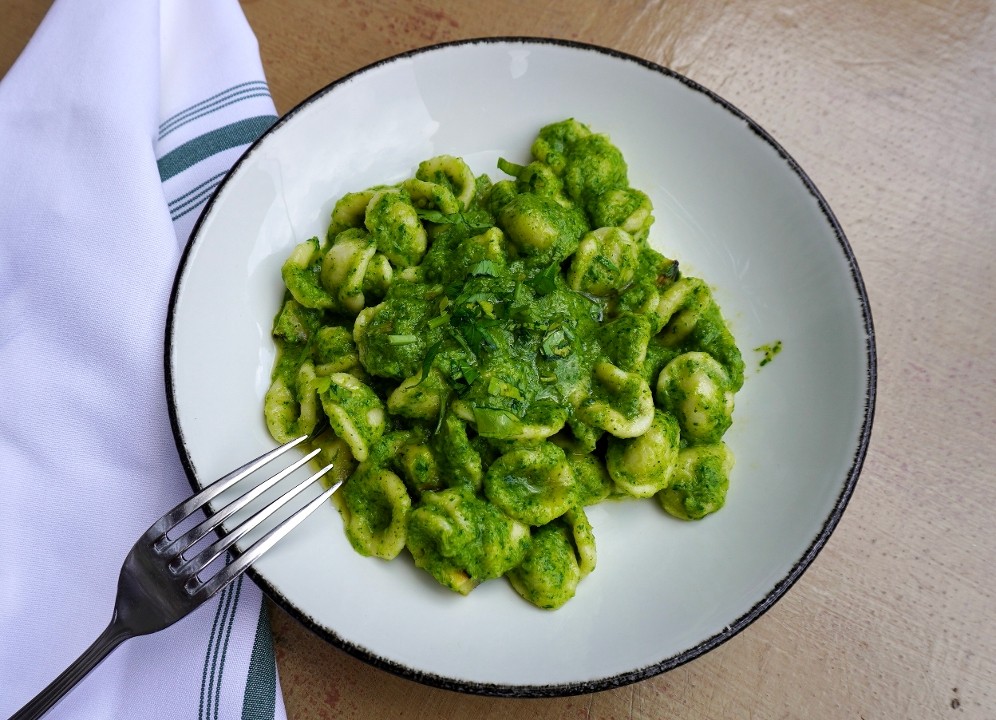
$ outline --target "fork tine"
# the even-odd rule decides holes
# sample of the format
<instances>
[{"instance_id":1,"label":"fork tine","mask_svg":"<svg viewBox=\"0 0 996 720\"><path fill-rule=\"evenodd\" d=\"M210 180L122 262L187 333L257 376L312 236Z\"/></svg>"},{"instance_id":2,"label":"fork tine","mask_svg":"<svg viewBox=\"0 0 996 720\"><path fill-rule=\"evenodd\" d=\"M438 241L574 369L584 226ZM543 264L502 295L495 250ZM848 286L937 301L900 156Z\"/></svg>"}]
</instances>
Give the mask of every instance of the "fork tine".
<instances>
[{"instance_id":1,"label":"fork tine","mask_svg":"<svg viewBox=\"0 0 996 720\"><path fill-rule=\"evenodd\" d=\"M275 512L327 473L334 465L329 464L285 493L228 533L177 568L174 572L179 576L189 578L188 583L192 582L196 585L198 573ZM327 498L340 486L341 482L334 485L322 497ZM291 522L296 514L283 522Z\"/></svg>"},{"instance_id":2,"label":"fork tine","mask_svg":"<svg viewBox=\"0 0 996 720\"><path fill-rule=\"evenodd\" d=\"M206 599L222 589L234 580L286 535L301 523L319 507L343 484L339 481L300 509L278 526L269 531L232 562L224 567L219 573L192 591L192 596L198 599Z\"/></svg>"},{"instance_id":3,"label":"fork tine","mask_svg":"<svg viewBox=\"0 0 996 720\"><path fill-rule=\"evenodd\" d=\"M218 510L210 514L207 518L160 550L160 554L169 558L175 558L194 545L202 538L236 512L244 507L253 500L304 465L321 452L320 448L315 450L257 485Z\"/></svg>"},{"instance_id":4,"label":"fork tine","mask_svg":"<svg viewBox=\"0 0 996 720\"><path fill-rule=\"evenodd\" d=\"M236 483L279 456L304 441L309 436L301 436L250 461L208 485L201 491L179 504L156 521L142 536L142 540L158 544L161 538L179 522Z\"/></svg>"}]
</instances>

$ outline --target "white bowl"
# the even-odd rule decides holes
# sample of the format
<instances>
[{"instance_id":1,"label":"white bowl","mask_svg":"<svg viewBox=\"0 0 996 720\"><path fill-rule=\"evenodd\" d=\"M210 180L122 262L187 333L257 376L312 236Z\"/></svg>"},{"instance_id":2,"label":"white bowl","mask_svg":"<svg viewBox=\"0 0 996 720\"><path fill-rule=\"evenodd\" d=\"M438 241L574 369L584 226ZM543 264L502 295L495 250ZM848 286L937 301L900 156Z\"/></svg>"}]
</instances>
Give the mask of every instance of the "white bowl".
<instances>
[{"instance_id":1,"label":"white bowl","mask_svg":"<svg viewBox=\"0 0 996 720\"><path fill-rule=\"evenodd\" d=\"M875 348L868 302L854 256L828 205L789 154L753 121L716 95L668 69L606 49L560 41L512 38L467 41L427 48L379 62L333 83L293 109L243 155L204 210L179 268L167 328L167 388L177 444L193 485L200 486L274 445L264 426L261 409L275 353L269 330L282 295L280 266L296 242L324 233L333 204L343 193L410 176L419 161L443 153L463 156L475 171L496 174L498 156L523 163L539 127L571 116L610 136L629 162L631 184L651 195L657 220L650 237L657 248L712 285L747 361L747 377L727 439L737 458L725 509L701 522L685 523L666 516L653 501L602 504L589 510L598 543L598 568L580 584L577 596L556 612L542 611L521 600L504 580L490 581L465 598L442 588L404 557L389 563L356 555L344 537L340 516L330 503L256 565L251 577L281 606L327 641L374 665L428 684L474 693L522 696L562 695L606 689L652 676L701 655L739 632L772 605L802 574L832 533L853 490L868 444L875 397ZM755 348L780 339L783 351L762 369Z\"/></svg>"}]
</instances>

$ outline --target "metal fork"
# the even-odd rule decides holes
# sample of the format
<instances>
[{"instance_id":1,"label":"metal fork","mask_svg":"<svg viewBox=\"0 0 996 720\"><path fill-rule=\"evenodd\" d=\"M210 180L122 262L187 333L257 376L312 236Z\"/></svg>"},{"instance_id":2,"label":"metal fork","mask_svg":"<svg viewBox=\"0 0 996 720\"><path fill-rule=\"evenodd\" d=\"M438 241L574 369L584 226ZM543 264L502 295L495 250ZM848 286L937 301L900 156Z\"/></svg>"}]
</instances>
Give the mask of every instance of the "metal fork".
<instances>
[{"instance_id":1,"label":"metal fork","mask_svg":"<svg viewBox=\"0 0 996 720\"><path fill-rule=\"evenodd\" d=\"M108 655L125 640L165 629L190 613L248 569L256 560L329 498L342 483L336 483L265 534L242 552L232 551L233 559L205 581L198 575L259 524L329 471L334 466L328 465L295 486L219 539L188 557L183 555L220 524L282 480L306 464L319 453L317 449L263 481L175 538L170 538L167 533L218 496L307 438L302 436L251 461L214 482L161 517L140 537L127 556L122 567L112 619L107 627L86 651L40 693L9 719L26 720L42 717Z\"/></svg>"}]
</instances>

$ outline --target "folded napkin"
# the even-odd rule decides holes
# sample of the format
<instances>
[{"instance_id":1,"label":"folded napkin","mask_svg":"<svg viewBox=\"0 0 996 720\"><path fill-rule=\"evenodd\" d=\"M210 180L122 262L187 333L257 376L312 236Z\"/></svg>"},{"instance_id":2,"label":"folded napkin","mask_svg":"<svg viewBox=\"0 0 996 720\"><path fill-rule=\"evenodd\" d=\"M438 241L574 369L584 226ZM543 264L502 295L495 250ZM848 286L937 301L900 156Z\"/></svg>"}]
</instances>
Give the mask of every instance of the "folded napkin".
<instances>
[{"instance_id":1,"label":"folded napkin","mask_svg":"<svg viewBox=\"0 0 996 720\"><path fill-rule=\"evenodd\" d=\"M191 229L207 198L243 149L276 120L254 37L236 0L57 0L19 60L0 84L0 575L0 717L7 717L44 687L94 640L110 619L120 565L134 541L158 516L191 493L171 435L164 390L164 327L173 275ZM52 711L52 718L284 718L269 631L258 588L243 578L206 606L165 631L125 642Z\"/></svg>"}]
</instances>

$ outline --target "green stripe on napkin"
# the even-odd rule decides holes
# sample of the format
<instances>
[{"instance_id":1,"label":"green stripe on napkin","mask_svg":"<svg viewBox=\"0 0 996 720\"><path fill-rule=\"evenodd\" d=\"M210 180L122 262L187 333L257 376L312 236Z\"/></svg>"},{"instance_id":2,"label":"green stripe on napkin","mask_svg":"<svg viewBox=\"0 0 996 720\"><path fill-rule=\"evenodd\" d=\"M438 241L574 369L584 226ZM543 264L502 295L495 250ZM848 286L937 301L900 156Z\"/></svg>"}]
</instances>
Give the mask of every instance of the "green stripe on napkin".
<instances>
[{"instance_id":1,"label":"green stripe on napkin","mask_svg":"<svg viewBox=\"0 0 996 720\"><path fill-rule=\"evenodd\" d=\"M214 95L175 114L160 124L159 135L160 140L180 127L223 108L250 98L271 96L265 81L249 81L234 86Z\"/></svg>"},{"instance_id":2,"label":"green stripe on napkin","mask_svg":"<svg viewBox=\"0 0 996 720\"><path fill-rule=\"evenodd\" d=\"M241 716L242 720L273 720L275 716L277 684L276 677L276 668L272 637L265 601L261 605L260 613L246 681L246 686Z\"/></svg>"},{"instance_id":3,"label":"green stripe on napkin","mask_svg":"<svg viewBox=\"0 0 996 720\"><path fill-rule=\"evenodd\" d=\"M186 142L168 153L158 160L158 169L162 181L166 181L208 157L222 151L251 143L276 122L276 115L263 115L248 118L222 127Z\"/></svg>"}]
</instances>

